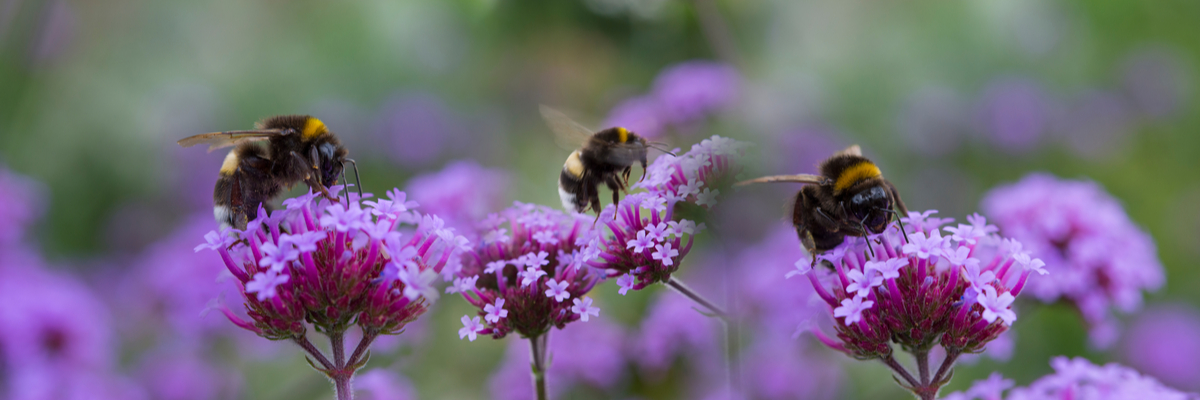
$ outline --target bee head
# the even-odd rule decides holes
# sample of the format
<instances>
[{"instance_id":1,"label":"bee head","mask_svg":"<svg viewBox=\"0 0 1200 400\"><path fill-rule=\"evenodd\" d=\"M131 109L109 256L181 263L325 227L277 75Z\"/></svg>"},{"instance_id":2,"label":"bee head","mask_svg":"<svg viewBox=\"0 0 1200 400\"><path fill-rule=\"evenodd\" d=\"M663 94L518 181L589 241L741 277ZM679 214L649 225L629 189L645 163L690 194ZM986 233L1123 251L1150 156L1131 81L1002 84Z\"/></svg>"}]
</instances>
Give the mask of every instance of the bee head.
<instances>
[{"instance_id":1,"label":"bee head","mask_svg":"<svg viewBox=\"0 0 1200 400\"><path fill-rule=\"evenodd\" d=\"M879 234L885 230L890 219L890 215L886 212L892 208L892 200L881 185L871 185L856 193L850 199L849 211L853 218L857 219L869 231L873 234Z\"/></svg>"},{"instance_id":2,"label":"bee head","mask_svg":"<svg viewBox=\"0 0 1200 400\"><path fill-rule=\"evenodd\" d=\"M341 148L333 143L325 142L316 146L317 154L320 159L320 171L319 171L321 183L327 187L336 184L343 171L343 165L347 151L343 148Z\"/></svg>"}]
</instances>

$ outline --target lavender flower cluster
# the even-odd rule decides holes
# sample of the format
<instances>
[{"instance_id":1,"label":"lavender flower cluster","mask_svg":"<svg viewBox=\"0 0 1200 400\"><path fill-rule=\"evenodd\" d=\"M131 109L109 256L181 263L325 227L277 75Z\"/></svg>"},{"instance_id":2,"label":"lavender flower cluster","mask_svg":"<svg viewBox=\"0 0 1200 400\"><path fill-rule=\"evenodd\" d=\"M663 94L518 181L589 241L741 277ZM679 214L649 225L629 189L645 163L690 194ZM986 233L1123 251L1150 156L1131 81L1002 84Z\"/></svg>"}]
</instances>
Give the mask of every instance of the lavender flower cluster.
<instances>
[{"instance_id":1,"label":"lavender flower cluster","mask_svg":"<svg viewBox=\"0 0 1200 400\"><path fill-rule=\"evenodd\" d=\"M944 400L1119 400L1129 399L1192 400L1200 397L1194 394L1185 393L1165 386L1154 379L1143 375L1132 369L1116 364L1096 365L1083 358L1069 358L1060 356L1050 360L1055 372L1033 382L1027 387L1013 388L1013 381L1004 379L999 373L994 373L988 378L975 383L965 392L957 392L944 397ZM1007 396L1003 395L1005 390L1009 390Z\"/></svg>"},{"instance_id":2,"label":"lavender flower cluster","mask_svg":"<svg viewBox=\"0 0 1200 400\"><path fill-rule=\"evenodd\" d=\"M842 245L815 258L829 263L833 269L815 269L810 258L801 258L786 278L804 274L833 315L838 341L813 328L811 332L828 346L860 360L880 359L904 379L910 389L921 398L932 398L948 380L950 370L957 357L965 353L978 353L1016 321L1017 315L1011 308L1016 296L1020 294L1032 273L1046 274L1042 261L1023 251L1020 242L995 235L997 229L979 215L968 216L969 223L942 229L941 224L952 221L929 217L937 211L913 212L901 220L907 224L904 232L894 223L884 233L863 239L849 236ZM917 378L895 362L891 342L916 356L920 372ZM935 344L946 350L946 358L932 377L927 358Z\"/></svg>"},{"instance_id":3,"label":"lavender flower cluster","mask_svg":"<svg viewBox=\"0 0 1200 400\"><path fill-rule=\"evenodd\" d=\"M1156 290L1164 284L1164 272L1153 241L1148 234L1133 223L1118 202L1093 182L1062 180L1046 174L1033 174L1014 184L995 188L984 197L982 208L1009 235L1022 241L1029 251L1045 261L1047 269L1056 275L1055 279L1038 280L1030 284L1031 295L1044 302L1065 301L1077 308L1089 326L1092 344L1106 348L1115 341L1118 333L1117 323L1110 313L1112 309L1128 313L1141 308L1143 290Z\"/></svg>"}]
</instances>

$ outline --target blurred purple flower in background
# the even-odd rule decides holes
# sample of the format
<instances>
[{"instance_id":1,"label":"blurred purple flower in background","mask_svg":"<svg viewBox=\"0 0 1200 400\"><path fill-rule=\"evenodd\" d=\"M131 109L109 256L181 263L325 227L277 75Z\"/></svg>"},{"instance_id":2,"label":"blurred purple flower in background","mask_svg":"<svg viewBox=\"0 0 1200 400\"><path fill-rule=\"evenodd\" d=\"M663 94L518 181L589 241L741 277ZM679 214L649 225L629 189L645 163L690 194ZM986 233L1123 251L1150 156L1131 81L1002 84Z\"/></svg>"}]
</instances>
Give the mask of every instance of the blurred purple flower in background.
<instances>
[{"instance_id":1,"label":"blurred purple flower in background","mask_svg":"<svg viewBox=\"0 0 1200 400\"><path fill-rule=\"evenodd\" d=\"M152 330L170 332L174 339L197 340L217 332L228 333L236 331L227 321L217 318L200 316L209 308L210 303L216 299L227 289L237 292L237 287L219 256L215 254L194 254L196 237L202 237L215 226L211 213L206 212L186 219L177 230L148 248L134 261L129 273L122 276L127 280L120 283L122 290L114 292L126 321L138 321L142 323L159 323L167 325ZM232 304L239 313L244 310L240 303ZM148 329L144 324L137 329ZM189 282L185 286L179 282Z\"/></svg>"},{"instance_id":2,"label":"blurred purple flower in background","mask_svg":"<svg viewBox=\"0 0 1200 400\"><path fill-rule=\"evenodd\" d=\"M1052 272L1052 276L1030 282L1030 293L1043 302L1066 301L1078 309L1090 328L1092 344L1101 348L1108 347L1116 339L1118 330L1109 308L1128 313L1141 308L1143 290L1157 290L1165 281L1163 266L1158 258L1153 239L1130 219L1118 201L1093 182L1062 180L1047 174L1035 173L1014 184L997 187L984 196L981 207L1005 233L1021 241L1029 252L1045 261L1046 269Z\"/></svg>"},{"instance_id":3,"label":"blurred purple flower in background","mask_svg":"<svg viewBox=\"0 0 1200 400\"><path fill-rule=\"evenodd\" d=\"M1145 399L1166 400L1192 400L1198 397L1193 394L1184 393L1168 387L1149 377L1143 376L1133 369L1114 363L1098 366L1083 358L1069 358L1061 356L1052 359L1050 363L1056 372L1040 378L1026 387L1015 388L1008 391L1008 395L1004 397L1003 392L1012 387L1013 382L1002 378L997 372L987 379L977 382L965 392L957 392L944 397L944 400L1117 400Z\"/></svg>"},{"instance_id":4,"label":"blurred purple flower in background","mask_svg":"<svg viewBox=\"0 0 1200 400\"><path fill-rule=\"evenodd\" d=\"M423 208L427 212L443 218L448 226L454 228L476 242L480 239L469 235L474 235L476 222L482 220L491 212L502 208L511 201L508 190L510 179L508 172L501 169L487 168L469 160L451 162L441 171L418 175L410 180L406 189Z\"/></svg>"},{"instance_id":5,"label":"blurred purple flower in background","mask_svg":"<svg viewBox=\"0 0 1200 400\"><path fill-rule=\"evenodd\" d=\"M13 172L0 163L0 250L17 243L25 236L28 226L42 215L45 193L46 189L38 182Z\"/></svg>"},{"instance_id":6,"label":"blurred purple flower in background","mask_svg":"<svg viewBox=\"0 0 1200 400\"><path fill-rule=\"evenodd\" d=\"M1047 132L1054 107L1052 99L1044 90L1039 83L1030 78L1011 76L995 78L984 90L976 110L982 130L998 147L1011 152L1025 152L1033 149Z\"/></svg>"},{"instance_id":7,"label":"blurred purple flower in background","mask_svg":"<svg viewBox=\"0 0 1200 400\"><path fill-rule=\"evenodd\" d=\"M1140 313L1123 339L1123 357L1132 366L1149 375L1153 375L1167 384L1186 390L1200 390L1200 313L1193 308L1183 305L1165 305L1152 308Z\"/></svg>"},{"instance_id":8,"label":"blurred purple flower in background","mask_svg":"<svg viewBox=\"0 0 1200 400\"><path fill-rule=\"evenodd\" d=\"M442 158L466 131L454 113L442 99L431 93L398 93L384 103L376 120L375 129L378 139L391 145L386 154L399 165L410 168L427 166Z\"/></svg>"},{"instance_id":9,"label":"blurred purple flower in background","mask_svg":"<svg viewBox=\"0 0 1200 400\"><path fill-rule=\"evenodd\" d=\"M356 378L356 385L358 389L355 398L361 400L414 400L418 399L416 392L409 381L397 372L386 369L376 369L362 374Z\"/></svg>"},{"instance_id":10,"label":"blurred purple flower in background","mask_svg":"<svg viewBox=\"0 0 1200 400\"><path fill-rule=\"evenodd\" d=\"M680 125L686 125L700 121L709 114L722 110L735 102L740 90L740 76L736 69L729 65L719 62L695 60L678 63L662 71L656 78L653 85L652 94L657 100L664 119L670 123Z\"/></svg>"},{"instance_id":11,"label":"blurred purple flower in background","mask_svg":"<svg viewBox=\"0 0 1200 400\"><path fill-rule=\"evenodd\" d=\"M787 173L801 173L816 172L819 164L836 152L846 147L844 139L845 135L835 128L821 124L810 124L789 129L784 131L775 138L776 146L770 146L770 150L775 153L775 171L790 171Z\"/></svg>"},{"instance_id":12,"label":"blurred purple flower in background","mask_svg":"<svg viewBox=\"0 0 1200 400\"><path fill-rule=\"evenodd\" d=\"M1130 52L1122 64L1121 86L1139 112L1150 120L1158 120L1178 114L1190 99L1192 80L1188 63L1181 59L1181 55L1172 49L1164 47L1149 47Z\"/></svg>"},{"instance_id":13,"label":"blurred purple flower in background","mask_svg":"<svg viewBox=\"0 0 1200 400\"><path fill-rule=\"evenodd\" d=\"M619 126L624 127L643 137L651 139L661 136L666 128L667 122L661 112L659 104L653 96L639 96L626 99L613 108L604 122L604 126Z\"/></svg>"},{"instance_id":14,"label":"blurred purple flower in background","mask_svg":"<svg viewBox=\"0 0 1200 400\"><path fill-rule=\"evenodd\" d=\"M632 333L626 343L627 355L643 370L643 379L658 380L665 379L667 372L677 357L688 355L695 356L699 353L717 352L720 328L720 322L694 311L695 304L683 297L670 293L660 293L652 302L636 332ZM699 366L703 363L694 363L690 365Z\"/></svg>"},{"instance_id":15,"label":"blurred purple flower in background","mask_svg":"<svg viewBox=\"0 0 1200 400\"><path fill-rule=\"evenodd\" d=\"M549 354L553 361L548 370L548 390L551 398L561 398L572 387L582 385L599 389L612 389L619 380L624 370L626 359L619 349L626 340L622 328L604 319L600 319L585 325L575 324L569 325L554 334L550 341ZM494 400L523 400L535 397L529 382L530 350L528 341L514 341L509 343L505 357L488 384Z\"/></svg>"},{"instance_id":16,"label":"blurred purple flower in background","mask_svg":"<svg viewBox=\"0 0 1200 400\"><path fill-rule=\"evenodd\" d=\"M88 287L68 275L46 270L41 264L34 264L4 265L0 272L0 324L4 328L0 335L0 381L6 382L1 389L7 399L37 399L82 398L77 396L95 390L97 398L121 398L105 396L110 391L124 391L117 376L111 374L115 363L114 340L108 311Z\"/></svg>"},{"instance_id":17,"label":"blurred purple flower in background","mask_svg":"<svg viewBox=\"0 0 1200 400\"><path fill-rule=\"evenodd\" d=\"M692 132L694 125L701 122L707 117L732 107L738 98L742 89L742 78L736 69L725 63L703 60L693 60L679 63L666 68L656 77L650 94L625 99L611 110L605 124L623 126L648 138L659 137L669 126L681 132Z\"/></svg>"},{"instance_id":18,"label":"blurred purple flower in background","mask_svg":"<svg viewBox=\"0 0 1200 400\"><path fill-rule=\"evenodd\" d=\"M171 352L152 352L147 355L138 375L138 381L146 390L149 397L158 400L202 400L237 399L241 391L241 376L237 371L217 367L208 363L203 352L192 349L179 349Z\"/></svg>"}]
</instances>

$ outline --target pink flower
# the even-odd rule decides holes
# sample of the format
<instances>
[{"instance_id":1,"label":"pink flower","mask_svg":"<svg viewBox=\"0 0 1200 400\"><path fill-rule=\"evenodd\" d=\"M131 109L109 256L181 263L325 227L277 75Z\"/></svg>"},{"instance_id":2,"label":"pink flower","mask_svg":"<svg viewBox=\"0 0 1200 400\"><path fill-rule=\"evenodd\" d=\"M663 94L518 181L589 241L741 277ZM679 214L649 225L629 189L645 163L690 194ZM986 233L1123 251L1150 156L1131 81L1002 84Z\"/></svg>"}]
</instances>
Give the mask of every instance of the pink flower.
<instances>
[{"instance_id":1,"label":"pink flower","mask_svg":"<svg viewBox=\"0 0 1200 400\"><path fill-rule=\"evenodd\" d=\"M471 318L469 316L463 315L461 320L463 327L459 329L458 333L460 340L465 337L469 337L469 341L473 341L476 340L478 332L483 329L483 327L478 316Z\"/></svg>"},{"instance_id":2,"label":"pink flower","mask_svg":"<svg viewBox=\"0 0 1200 400\"><path fill-rule=\"evenodd\" d=\"M854 323L862 320L862 312L872 307L876 303L873 301L863 301L864 297L858 296L842 300L840 307L835 308L833 314L835 318L841 317L845 317L844 324L848 326Z\"/></svg>"},{"instance_id":3,"label":"pink flower","mask_svg":"<svg viewBox=\"0 0 1200 400\"><path fill-rule=\"evenodd\" d=\"M635 281L634 275L628 274L624 274L619 277L616 282L620 288L618 292L622 295L626 295L629 290L633 289Z\"/></svg>"},{"instance_id":4,"label":"pink flower","mask_svg":"<svg viewBox=\"0 0 1200 400\"><path fill-rule=\"evenodd\" d=\"M810 259L806 257L798 260L794 263L795 269L785 274L785 279L789 279L794 276L799 275L803 275L809 273L812 269L812 264Z\"/></svg>"},{"instance_id":5,"label":"pink flower","mask_svg":"<svg viewBox=\"0 0 1200 400\"><path fill-rule=\"evenodd\" d=\"M1015 313L1009 309L1015 298L1011 294L1006 292L997 296L997 290L993 287L989 285L983 287L982 296L977 298L980 305L984 307L984 311L982 315L983 319L990 323L995 321L998 318L1002 319L1007 325L1011 325L1016 319Z\"/></svg>"},{"instance_id":6,"label":"pink flower","mask_svg":"<svg viewBox=\"0 0 1200 400\"><path fill-rule=\"evenodd\" d=\"M488 322L494 323L498 323L501 318L507 317L508 311L503 308L506 299L500 298L493 304L489 304L484 307L486 314L484 319Z\"/></svg>"},{"instance_id":7,"label":"pink flower","mask_svg":"<svg viewBox=\"0 0 1200 400\"><path fill-rule=\"evenodd\" d=\"M587 322L589 319L589 315L597 317L599 316L600 308L592 306L593 300L589 297L584 297L581 302L580 298L573 299L573 305L571 308L572 313L578 314L583 322Z\"/></svg>"},{"instance_id":8,"label":"pink flower","mask_svg":"<svg viewBox=\"0 0 1200 400\"><path fill-rule=\"evenodd\" d=\"M863 297L867 296L872 288L881 285L884 279L881 275L870 269L869 268L866 274L856 269L852 269L846 274L851 283L846 287L846 293L856 293L856 297Z\"/></svg>"},{"instance_id":9,"label":"pink flower","mask_svg":"<svg viewBox=\"0 0 1200 400\"><path fill-rule=\"evenodd\" d=\"M546 287L550 288L545 291L546 297L554 297L556 301L561 302L567 298L570 298L570 293L566 291L570 283L565 281L561 282L557 282L553 279L549 279L546 283Z\"/></svg>"},{"instance_id":10,"label":"pink flower","mask_svg":"<svg viewBox=\"0 0 1200 400\"><path fill-rule=\"evenodd\" d=\"M277 293L275 288L279 285L287 283L289 276L285 274L280 274L274 269L269 269L265 272L256 273L252 280L246 283L245 288L246 293L257 293L257 297L259 301L264 301L269 298L275 297Z\"/></svg>"},{"instance_id":11,"label":"pink flower","mask_svg":"<svg viewBox=\"0 0 1200 400\"><path fill-rule=\"evenodd\" d=\"M667 242L662 245L655 245L656 252L652 253L652 258L655 260L660 260L665 265L670 266L674 262L672 258L679 255L679 251L671 248L671 243Z\"/></svg>"}]
</instances>

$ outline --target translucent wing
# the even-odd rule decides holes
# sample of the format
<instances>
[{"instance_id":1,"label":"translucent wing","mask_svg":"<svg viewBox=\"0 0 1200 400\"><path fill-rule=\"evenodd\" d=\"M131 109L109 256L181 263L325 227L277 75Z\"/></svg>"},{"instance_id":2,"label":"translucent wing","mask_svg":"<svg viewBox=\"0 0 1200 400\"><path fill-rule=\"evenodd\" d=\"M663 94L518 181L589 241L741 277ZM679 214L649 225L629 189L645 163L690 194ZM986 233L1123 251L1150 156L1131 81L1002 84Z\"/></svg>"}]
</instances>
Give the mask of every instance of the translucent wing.
<instances>
[{"instance_id":1,"label":"translucent wing","mask_svg":"<svg viewBox=\"0 0 1200 400\"><path fill-rule=\"evenodd\" d=\"M571 119L564 114L554 109L544 105L540 105L540 111L547 124L551 129L555 135L555 140L557 145L567 150L575 150L580 148L595 132L584 127Z\"/></svg>"},{"instance_id":2,"label":"translucent wing","mask_svg":"<svg viewBox=\"0 0 1200 400\"><path fill-rule=\"evenodd\" d=\"M272 137L286 135L286 131L273 129L269 130L247 130L237 131L215 132L196 135L182 139L177 142L181 147L189 147L200 144L209 144L208 152L220 148L232 146L242 143L262 140L266 140Z\"/></svg>"},{"instance_id":3,"label":"translucent wing","mask_svg":"<svg viewBox=\"0 0 1200 400\"><path fill-rule=\"evenodd\" d=\"M607 160L611 163L618 165L631 165L636 162L640 162L647 154L645 146L637 143L626 143L622 144L611 145Z\"/></svg>"},{"instance_id":4,"label":"translucent wing","mask_svg":"<svg viewBox=\"0 0 1200 400\"><path fill-rule=\"evenodd\" d=\"M739 182L734 185L737 186L741 186L758 183L786 182L811 184L826 185L831 183L831 180L823 176L808 174L797 174L795 175L784 175L768 176Z\"/></svg>"},{"instance_id":5,"label":"translucent wing","mask_svg":"<svg viewBox=\"0 0 1200 400\"><path fill-rule=\"evenodd\" d=\"M836 153L835 152L835 156L840 155L845 155L862 156L861 147L856 144L850 146L843 150Z\"/></svg>"}]
</instances>

